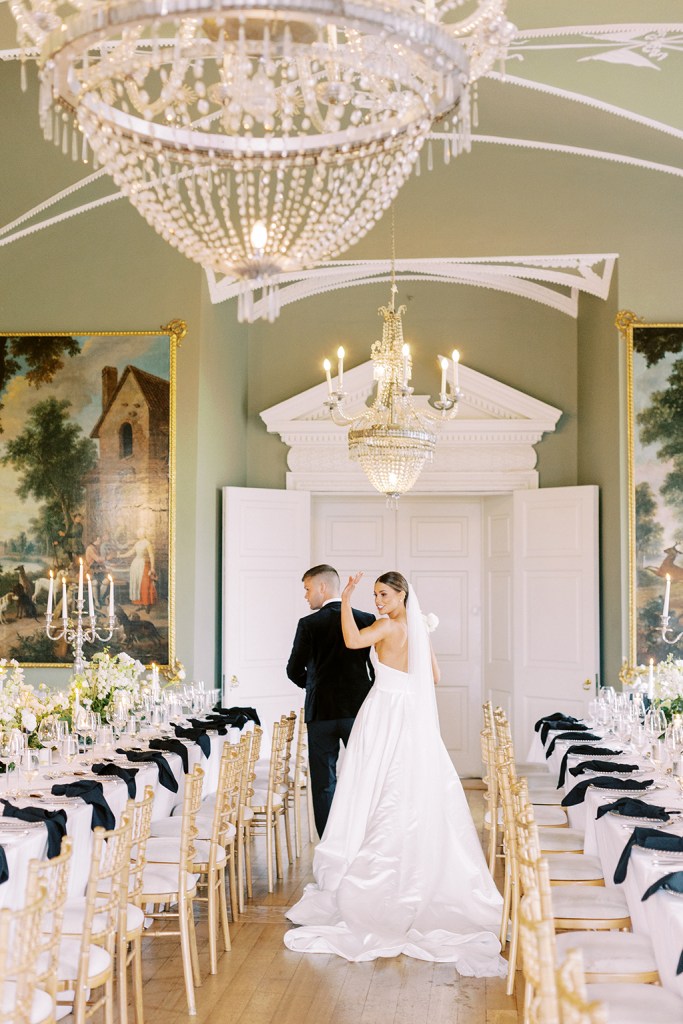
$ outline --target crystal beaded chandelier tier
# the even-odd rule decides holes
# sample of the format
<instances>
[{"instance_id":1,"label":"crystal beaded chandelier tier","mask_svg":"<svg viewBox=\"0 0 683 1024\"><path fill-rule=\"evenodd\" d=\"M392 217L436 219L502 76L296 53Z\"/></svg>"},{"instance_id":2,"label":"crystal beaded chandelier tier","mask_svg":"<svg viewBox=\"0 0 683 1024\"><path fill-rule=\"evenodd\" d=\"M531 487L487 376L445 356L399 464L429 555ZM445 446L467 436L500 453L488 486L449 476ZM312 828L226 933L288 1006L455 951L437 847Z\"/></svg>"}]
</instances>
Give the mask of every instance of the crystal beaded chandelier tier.
<instances>
[{"instance_id":1,"label":"crystal beaded chandelier tier","mask_svg":"<svg viewBox=\"0 0 683 1024\"><path fill-rule=\"evenodd\" d=\"M396 295L393 217L392 213L391 299L389 305L380 307L378 312L383 318L382 338L372 343L371 354L376 391L372 404L355 414L344 410L343 369L344 349L339 347L337 387L333 388L330 361L324 361L329 393L326 405L334 422L340 426L350 426L348 437L349 456L360 464L371 484L377 491L386 495L389 507L395 507L399 497L414 486L425 464L432 460L436 445L438 425L455 417L461 393L458 386L459 353L454 349L450 362L452 377L448 380L449 360L439 356L441 371L440 393L433 404L437 413L428 408L417 408L413 399L413 388L409 386L412 372L412 361L409 346L404 343L402 321L405 305L396 309L395 300Z\"/></svg>"},{"instance_id":2,"label":"crystal beaded chandelier tier","mask_svg":"<svg viewBox=\"0 0 683 1024\"><path fill-rule=\"evenodd\" d=\"M40 51L40 119L45 135L67 151L95 157L148 222L172 245L203 266L246 281L239 315L249 320L251 290L282 274L340 254L365 234L386 209L409 174L429 130L439 119L450 149L457 152L468 132L470 85L504 55L514 29L505 18L506 0L157 0L10 0L22 49ZM277 295L273 288L270 316L277 315Z\"/></svg>"}]
</instances>

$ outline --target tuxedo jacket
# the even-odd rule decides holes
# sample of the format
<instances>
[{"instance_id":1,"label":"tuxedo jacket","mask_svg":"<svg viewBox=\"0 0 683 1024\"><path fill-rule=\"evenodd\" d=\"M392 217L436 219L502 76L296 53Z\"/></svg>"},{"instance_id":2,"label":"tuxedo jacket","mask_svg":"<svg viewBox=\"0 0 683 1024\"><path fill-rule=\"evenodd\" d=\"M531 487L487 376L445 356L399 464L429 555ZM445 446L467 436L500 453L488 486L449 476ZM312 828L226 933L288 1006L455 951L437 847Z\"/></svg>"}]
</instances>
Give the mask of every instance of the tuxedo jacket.
<instances>
[{"instance_id":1,"label":"tuxedo jacket","mask_svg":"<svg viewBox=\"0 0 683 1024\"><path fill-rule=\"evenodd\" d=\"M341 601L332 601L299 621L287 669L288 678L298 686L306 690L305 707L305 722L322 721L356 716L374 681L374 670L369 660L370 648L352 650L345 646L341 625ZM354 618L359 628L364 628L374 621L374 615L353 609Z\"/></svg>"}]
</instances>

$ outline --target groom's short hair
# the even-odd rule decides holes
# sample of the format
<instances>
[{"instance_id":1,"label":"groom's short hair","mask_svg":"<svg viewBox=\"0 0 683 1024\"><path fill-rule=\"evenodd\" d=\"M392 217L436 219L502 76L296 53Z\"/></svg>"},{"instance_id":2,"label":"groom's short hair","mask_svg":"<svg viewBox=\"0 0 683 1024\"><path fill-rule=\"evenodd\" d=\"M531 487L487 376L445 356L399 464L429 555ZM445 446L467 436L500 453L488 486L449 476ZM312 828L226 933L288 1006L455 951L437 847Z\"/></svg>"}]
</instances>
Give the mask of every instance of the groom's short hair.
<instances>
[{"instance_id":1,"label":"groom's short hair","mask_svg":"<svg viewBox=\"0 0 683 1024\"><path fill-rule=\"evenodd\" d=\"M337 591L340 589L340 578L336 569L330 565L326 564L321 564L313 567L306 571L302 577L302 582L306 580L319 576L324 577L328 590Z\"/></svg>"}]
</instances>

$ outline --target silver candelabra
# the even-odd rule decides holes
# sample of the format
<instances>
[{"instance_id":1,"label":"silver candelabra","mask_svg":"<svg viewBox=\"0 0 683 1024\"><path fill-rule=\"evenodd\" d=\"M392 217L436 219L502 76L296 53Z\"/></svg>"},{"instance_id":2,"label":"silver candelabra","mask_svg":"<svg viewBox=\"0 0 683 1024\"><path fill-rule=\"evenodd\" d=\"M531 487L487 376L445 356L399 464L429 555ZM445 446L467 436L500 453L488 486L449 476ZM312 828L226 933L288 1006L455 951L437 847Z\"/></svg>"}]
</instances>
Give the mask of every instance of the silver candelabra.
<instances>
[{"instance_id":1,"label":"silver candelabra","mask_svg":"<svg viewBox=\"0 0 683 1024\"><path fill-rule=\"evenodd\" d=\"M61 614L62 628L53 630L52 623L53 616L54 576L51 570L46 617L46 634L51 641L65 640L74 650L74 674L82 673L86 665L83 653L83 643L105 643L112 638L115 625L113 579L109 574L109 603L108 630L98 632L96 622L91 577L86 575L88 591L88 612L89 626L84 626L85 613L83 560L80 558L78 590L75 606L75 620L69 617L66 574L62 574L62 607Z\"/></svg>"}]
</instances>

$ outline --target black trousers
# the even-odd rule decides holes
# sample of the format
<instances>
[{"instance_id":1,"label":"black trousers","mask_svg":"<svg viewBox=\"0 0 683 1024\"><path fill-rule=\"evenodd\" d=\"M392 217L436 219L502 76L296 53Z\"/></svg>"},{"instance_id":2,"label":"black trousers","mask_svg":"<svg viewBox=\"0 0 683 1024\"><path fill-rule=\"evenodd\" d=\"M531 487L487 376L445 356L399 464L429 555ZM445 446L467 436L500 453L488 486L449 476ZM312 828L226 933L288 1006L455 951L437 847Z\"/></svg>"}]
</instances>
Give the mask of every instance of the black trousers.
<instances>
[{"instance_id":1,"label":"black trousers","mask_svg":"<svg viewBox=\"0 0 683 1024\"><path fill-rule=\"evenodd\" d=\"M355 718L342 718L322 721L314 721L307 723L309 764L310 768L310 780L316 828L319 836L322 837L329 813L336 786L337 777L336 772L340 740L346 746Z\"/></svg>"}]
</instances>

